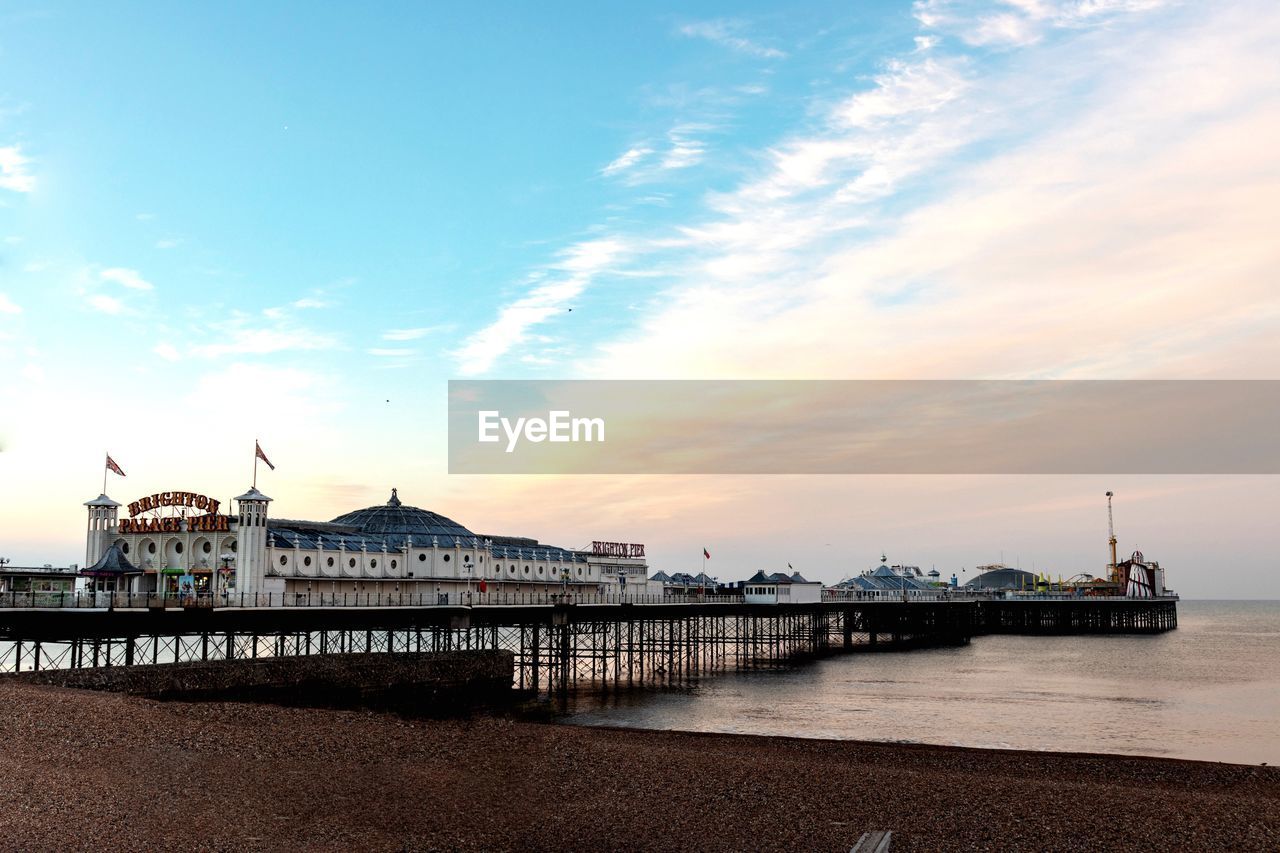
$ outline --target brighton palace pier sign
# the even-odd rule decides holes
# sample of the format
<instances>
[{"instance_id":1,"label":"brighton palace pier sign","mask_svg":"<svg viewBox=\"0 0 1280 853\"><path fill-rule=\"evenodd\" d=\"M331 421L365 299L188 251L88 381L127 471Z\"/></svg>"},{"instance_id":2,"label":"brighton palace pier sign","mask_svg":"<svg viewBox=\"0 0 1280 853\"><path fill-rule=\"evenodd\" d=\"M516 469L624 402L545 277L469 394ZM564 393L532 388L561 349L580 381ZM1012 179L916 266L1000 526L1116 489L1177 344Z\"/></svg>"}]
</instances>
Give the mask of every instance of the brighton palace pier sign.
<instances>
[{"instance_id":1,"label":"brighton palace pier sign","mask_svg":"<svg viewBox=\"0 0 1280 853\"><path fill-rule=\"evenodd\" d=\"M229 532L231 518L217 513L221 502L201 494L183 491L169 491L144 497L128 505L130 518L119 521L119 534L195 532ZM158 513L166 507L175 511L172 515L162 516ZM187 516L186 509L193 509L202 514ZM146 513L157 513L149 516L139 517Z\"/></svg>"}]
</instances>

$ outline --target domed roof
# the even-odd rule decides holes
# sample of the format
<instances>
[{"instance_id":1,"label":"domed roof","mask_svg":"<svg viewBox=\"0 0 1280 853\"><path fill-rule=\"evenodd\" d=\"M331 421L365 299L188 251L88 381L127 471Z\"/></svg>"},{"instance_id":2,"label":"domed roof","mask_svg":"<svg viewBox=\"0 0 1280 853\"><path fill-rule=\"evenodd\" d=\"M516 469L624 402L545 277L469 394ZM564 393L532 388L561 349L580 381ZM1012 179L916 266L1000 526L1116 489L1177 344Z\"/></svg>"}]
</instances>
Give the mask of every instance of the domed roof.
<instances>
[{"instance_id":1,"label":"domed roof","mask_svg":"<svg viewBox=\"0 0 1280 853\"><path fill-rule=\"evenodd\" d=\"M447 517L412 506L403 505L393 487L389 501L384 505L368 507L350 512L333 519L332 523L352 526L367 534L398 534L416 536L434 536L476 537L474 533Z\"/></svg>"},{"instance_id":2,"label":"domed roof","mask_svg":"<svg viewBox=\"0 0 1280 853\"><path fill-rule=\"evenodd\" d=\"M968 581L964 586L971 589L1034 589L1037 581L1036 575L1016 568L1003 567L987 571Z\"/></svg>"}]
</instances>

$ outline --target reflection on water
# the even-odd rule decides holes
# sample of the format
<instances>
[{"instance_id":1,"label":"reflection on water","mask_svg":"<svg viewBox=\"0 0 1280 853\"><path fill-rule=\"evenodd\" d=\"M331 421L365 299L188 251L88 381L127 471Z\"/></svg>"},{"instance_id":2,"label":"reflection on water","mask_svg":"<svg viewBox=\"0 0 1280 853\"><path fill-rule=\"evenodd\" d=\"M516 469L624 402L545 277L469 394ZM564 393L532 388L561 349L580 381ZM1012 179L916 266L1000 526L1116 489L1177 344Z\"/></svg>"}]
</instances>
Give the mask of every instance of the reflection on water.
<instances>
[{"instance_id":1,"label":"reflection on water","mask_svg":"<svg viewBox=\"0 0 1280 853\"><path fill-rule=\"evenodd\" d=\"M1179 630L1158 636L1069 637L984 636L961 648L841 656L791 670L709 677L687 692L631 694L608 698L577 696L568 723L845 739L920 742L982 747L1139 754L1247 763L1280 763L1280 601L1269 602L1179 602Z\"/></svg>"}]
</instances>

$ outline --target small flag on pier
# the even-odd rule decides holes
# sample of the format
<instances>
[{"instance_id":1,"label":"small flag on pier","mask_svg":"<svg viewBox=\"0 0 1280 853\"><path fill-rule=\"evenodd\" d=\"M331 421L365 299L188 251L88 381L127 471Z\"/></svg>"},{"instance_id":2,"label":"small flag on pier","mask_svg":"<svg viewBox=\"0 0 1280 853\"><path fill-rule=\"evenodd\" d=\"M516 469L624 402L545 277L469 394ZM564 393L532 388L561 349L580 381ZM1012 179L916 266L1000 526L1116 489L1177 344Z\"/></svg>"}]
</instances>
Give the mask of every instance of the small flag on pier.
<instances>
[{"instance_id":1,"label":"small flag on pier","mask_svg":"<svg viewBox=\"0 0 1280 853\"><path fill-rule=\"evenodd\" d=\"M710 555L706 548L704 547L703 552L704 550L704 559L710 559Z\"/></svg>"},{"instance_id":2,"label":"small flag on pier","mask_svg":"<svg viewBox=\"0 0 1280 853\"><path fill-rule=\"evenodd\" d=\"M268 458L256 440L255 443L256 457L264 462L270 469L274 471L274 466Z\"/></svg>"},{"instance_id":3,"label":"small flag on pier","mask_svg":"<svg viewBox=\"0 0 1280 853\"><path fill-rule=\"evenodd\" d=\"M106 469L122 477L126 476L125 472L120 467L107 453L106 460Z\"/></svg>"}]
</instances>

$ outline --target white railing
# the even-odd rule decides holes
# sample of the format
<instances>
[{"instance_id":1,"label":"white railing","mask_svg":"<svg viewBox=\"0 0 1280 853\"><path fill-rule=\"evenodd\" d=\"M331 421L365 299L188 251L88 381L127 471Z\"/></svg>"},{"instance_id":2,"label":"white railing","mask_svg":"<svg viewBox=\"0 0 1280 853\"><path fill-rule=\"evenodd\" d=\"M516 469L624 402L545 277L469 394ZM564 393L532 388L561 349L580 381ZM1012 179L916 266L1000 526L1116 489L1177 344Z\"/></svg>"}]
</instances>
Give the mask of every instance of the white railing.
<instances>
[{"instance_id":1,"label":"white railing","mask_svg":"<svg viewBox=\"0 0 1280 853\"><path fill-rule=\"evenodd\" d=\"M17 592L0 594L0 609L140 609L195 608L422 607L601 605L718 604L742 603L741 596L707 596L670 597L659 594L609 594L568 591L538 593L455 591L446 593L347 592L343 593L294 592L278 593L226 593L187 595L148 593L43 593Z\"/></svg>"},{"instance_id":2,"label":"white railing","mask_svg":"<svg viewBox=\"0 0 1280 853\"><path fill-rule=\"evenodd\" d=\"M226 593L187 595L148 593L0 592L0 609L125 609L369 607L480 607L582 605L622 605L743 604L742 595L699 595L625 594L566 591L536 593L456 591L445 593L348 592L344 593ZM1147 601L1177 600L1176 595L1151 598L1128 598L1117 596L1091 596L1073 592L1040 592L945 590L908 592L904 598L903 591L827 589L822 592L821 603L918 602L1001 600L1016 601L1024 600Z\"/></svg>"}]
</instances>

